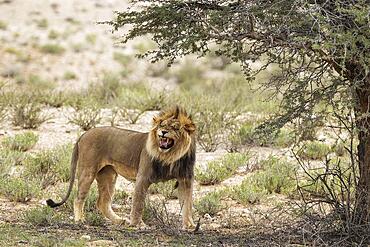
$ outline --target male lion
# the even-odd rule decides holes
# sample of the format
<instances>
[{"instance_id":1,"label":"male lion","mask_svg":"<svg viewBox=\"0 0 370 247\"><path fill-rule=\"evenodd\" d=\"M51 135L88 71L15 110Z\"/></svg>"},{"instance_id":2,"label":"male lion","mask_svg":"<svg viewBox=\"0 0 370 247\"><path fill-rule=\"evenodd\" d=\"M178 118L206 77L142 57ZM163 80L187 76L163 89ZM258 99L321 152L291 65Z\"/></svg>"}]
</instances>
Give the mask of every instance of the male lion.
<instances>
[{"instance_id":1,"label":"male lion","mask_svg":"<svg viewBox=\"0 0 370 247\"><path fill-rule=\"evenodd\" d=\"M148 188L152 183L174 179L178 181L179 198L182 208L182 221L184 229L194 227L192 216L192 194L196 148L195 135L195 125L184 109L176 107L167 111L163 111L157 116L153 118L153 127L149 133L144 133L111 127L100 127L89 130L80 137L74 147L71 164L71 175L69 187L66 195L61 202L57 203L48 198L47 203L50 207L58 207L67 201L72 189L77 168L78 191L74 204L74 216L76 222L84 220L83 208L85 199L92 183L96 178L99 193L97 207L103 215L115 223L119 223L124 220L114 213L111 207L112 198L114 193L117 173L130 180L136 181L130 218L130 226L137 226L142 225L142 213L145 199Z\"/></svg>"}]
</instances>

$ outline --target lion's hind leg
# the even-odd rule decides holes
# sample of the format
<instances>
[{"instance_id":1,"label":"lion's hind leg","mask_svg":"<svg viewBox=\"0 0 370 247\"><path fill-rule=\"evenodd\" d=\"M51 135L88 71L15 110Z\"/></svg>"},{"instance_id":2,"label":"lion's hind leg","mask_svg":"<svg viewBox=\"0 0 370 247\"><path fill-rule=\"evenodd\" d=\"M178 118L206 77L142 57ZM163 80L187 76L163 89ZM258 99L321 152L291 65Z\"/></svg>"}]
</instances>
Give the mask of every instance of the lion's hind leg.
<instances>
[{"instance_id":1,"label":"lion's hind leg","mask_svg":"<svg viewBox=\"0 0 370 247\"><path fill-rule=\"evenodd\" d=\"M109 219L114 223L120 223L124 220L113 212L111 204L115 190L115 186L117 177L117 173L112 166L106 166L98 172L96 180L97 180L99 196L97 202L97 207L105 217Z\"/></svg>"},{"instance_id":2,"label":"lion's hind leg","mask_svg":"<svg viewBox=\"0 0 370 247\"><path fill-rule=\"evenodd\" d=\"M93 182L95 178L95 174L92 172L87 171L83 171L79 174L78 183L77 195L74 201L74 210L75 222L79 222L84 220L84 208L85 200L87 196L92 183Z\"/></svg>"}]
</instances>

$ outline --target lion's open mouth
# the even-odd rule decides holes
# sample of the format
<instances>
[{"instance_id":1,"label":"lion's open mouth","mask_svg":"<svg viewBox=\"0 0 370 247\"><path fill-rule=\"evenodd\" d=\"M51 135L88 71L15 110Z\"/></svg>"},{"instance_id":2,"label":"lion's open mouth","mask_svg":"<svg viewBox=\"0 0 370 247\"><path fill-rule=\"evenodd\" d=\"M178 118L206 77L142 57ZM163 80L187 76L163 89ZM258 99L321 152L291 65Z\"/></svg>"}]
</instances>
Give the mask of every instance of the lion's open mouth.
<instances>
[{"instance_id":1,"label":"lion's open mouth","mask_svg":"<svg viewBox=\"0 0 370 247\"><path fill-rule=\"evenodd\" d=\"M159 147L162 149L167 149L171 148L174 144L174 140L170 138L163 137L159 137Z\"/></svg>"}]
</instances>

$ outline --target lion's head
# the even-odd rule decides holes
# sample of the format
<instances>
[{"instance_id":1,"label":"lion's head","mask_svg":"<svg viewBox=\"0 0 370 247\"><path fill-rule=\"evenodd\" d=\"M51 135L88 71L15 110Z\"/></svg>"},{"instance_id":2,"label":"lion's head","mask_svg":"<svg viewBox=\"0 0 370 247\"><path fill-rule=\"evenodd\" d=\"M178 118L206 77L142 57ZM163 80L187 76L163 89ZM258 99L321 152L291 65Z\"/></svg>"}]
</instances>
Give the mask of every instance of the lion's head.
<instances>
[{"instance_id":1,"label":"lion's head","mask_svg":"<svg viewBox=\"0 0 370 247\"><path fill-rule=\"evenodd\" d=\"M153 118L153 127L150 131L146 147L148 152L152 157L160 160L166 164L171 164L178 160L186 154L187 154L194 140L196 127L191 118L186 112L185 110L179 107L175 107L163 112Z\"/></svg>"}]
</instances>

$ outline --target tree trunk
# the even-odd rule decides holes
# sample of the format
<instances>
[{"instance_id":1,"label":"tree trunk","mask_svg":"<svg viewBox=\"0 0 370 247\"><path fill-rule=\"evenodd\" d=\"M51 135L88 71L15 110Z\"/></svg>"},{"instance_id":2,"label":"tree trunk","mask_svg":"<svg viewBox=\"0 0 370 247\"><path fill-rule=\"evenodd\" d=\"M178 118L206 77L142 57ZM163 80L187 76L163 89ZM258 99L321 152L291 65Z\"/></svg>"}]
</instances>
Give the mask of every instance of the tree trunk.
<instances>
[{"instance_id":1,"label":"tree trunk","mask_svg":"<svg viewBox=\"0 0 370 247\"><path fill-rule=\"evenodd\" d=\"M356 89L356 104L355 108L356 120L356 124L359 131L358 135L359 143L357 149L358 153L359 169L359 179L356 190L355 213L355 222L361 224L368 223L370 219L369 215L370 211L370 82L369 78L361 87Z\"/></svg>"}]
</instances>

